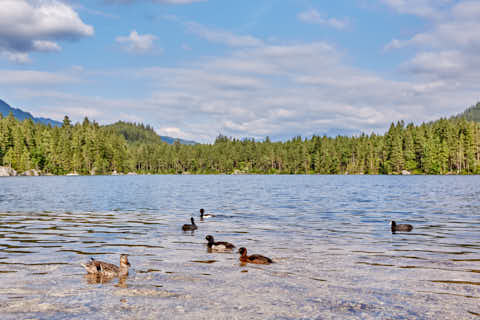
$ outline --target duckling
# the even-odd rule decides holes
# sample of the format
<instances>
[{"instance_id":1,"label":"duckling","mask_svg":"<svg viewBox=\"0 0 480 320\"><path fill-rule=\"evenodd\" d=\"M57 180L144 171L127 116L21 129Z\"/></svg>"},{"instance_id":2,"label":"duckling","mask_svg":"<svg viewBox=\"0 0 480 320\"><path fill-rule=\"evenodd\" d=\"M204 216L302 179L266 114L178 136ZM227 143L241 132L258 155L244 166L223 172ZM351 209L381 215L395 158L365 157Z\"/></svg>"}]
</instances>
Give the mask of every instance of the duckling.
<instances>
[{"instance_id":1,"label":"duckling","mask_svg":"<svg viewBox=\"0 0 480 320\"><path fill-rule=\"evenodd\" d=\"M216 251L229 251L236 247L232 244L228 242L224 242L222 241L218 242L214 242L214 240L213 236L209 235L207 235L205 239L209 242L208 243L207 246L209 250Z\"/></svg>"},{"instance_id":2,"label":"duckling","mask_svg":"<svg viewBox=\"0 0 480 320\"><path fill-rule=\"evenodd\" d=\"M210 217L215 217L215 215L211 214L204 214L205 211L202 207L200 210L200 218L202 222L204 220L202 219L212 218Z\"/></svg>"},{"instance_id":3,"label":"duckling","mask_svg":"<svg viewBox=\"0 0 480 320\"><path fill-rule=\"evenodd\" d=\"M410 232L413 228L413 226L409 224L396 224L396 222L395 221L391 221L391 229L392 233L395 233L397 231L401 231Z\"/></svg>"},{"instance_id":4,"label":"duckling","mask_svg":"<svg viewBox=\"0 0 480 320\"><path fill-rule=\"evenodd\" d=\"M123 276L128 275L128 268L131 266L128 260L128 256L125 254L120 254L120 266L118 267L113 264L101 261L98 261L93 258L86 264L81 264L86 270L90 274L100 275L108 277Z\"/></svg>"},{"instance_id":5,"label":"duckling","mask_svg":"<svg viewBox=\"0 0 480 320\"><path fill-rule=\"evenodd\" d=\"M182 230L185 231L192 231L197 229L197 225L195 224L194 219L195 218L191 217L191 224L185 224L182 226Z\"/></svg>"},{"instance_id":6,"label":"duckling","mask_svg":"<svg viewBox=\"0 0 480 320\"><path fill-rule=\"evenodd\" d=\"M261 255L255 254L248 256L247 255L247 249L243 247L241 247L238 251L241 255L239 259L241 262L246 263L262 264L266 264L275 263L269 258Z\"/></svg>"}]
</instances>

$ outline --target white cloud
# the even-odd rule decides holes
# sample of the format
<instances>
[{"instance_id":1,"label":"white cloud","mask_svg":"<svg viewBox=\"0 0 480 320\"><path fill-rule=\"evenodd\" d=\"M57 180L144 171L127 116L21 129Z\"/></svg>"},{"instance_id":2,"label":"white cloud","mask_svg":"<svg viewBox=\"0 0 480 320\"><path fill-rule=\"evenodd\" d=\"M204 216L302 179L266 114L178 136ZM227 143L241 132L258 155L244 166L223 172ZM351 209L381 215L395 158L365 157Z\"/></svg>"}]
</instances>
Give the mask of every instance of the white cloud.
<instances>
[{"instance_id":1,"label":"white cloud","mask_svg":"<svg viewBox=\"0 0 480 320\"><path fill-rule=\"evenodd\" d=\"M31 85L38 86L46 86L56 84L75 83L80 81L80 79L67 74L58 72L59 73L37 71L29 70L18 70L0 69L0 74L2 75L0 78L0 84L7 86L27 86Z\"/></svg>"},{"instance_id":2,"label":"white cloud","mask_svg":"<svg viewBox=\"0 0 480 320\"><path fill-rule=\"evenodd\" d=\"M426 31L416 34L409 39L400 40L395 38L385 46L385 50L399 49L407 47L412 47L419 50L414 57L404 64L405 68L415 74L429 79L433 81L448 77L453 87L459 84L467 85L473 80L477 82L480 78L476 71L480 66L480 59L478 55L480 44L480 2L476 1L462 1L454 2L445 0L437 2L431 1L422 1L424 5L434 9L436 14L427 16L431 25ZM387 0L391 2L398 2L397 5L407 4L407 0ZM443 19L436 19L439 15Z\"/></svg>"},{"instance_id":3,"label":"white cloud","mask_svg":"<svg viewBox=\"0 0 480 320\"><path fill-rule=\"evenodd\" d=\"M252 36L246 35L240 36L224 30L215 30L194 22L185 23L189 31L211 42L226 44L226 45L234 47L250 47L261 46L263 45L263 41L259 39Z\"/></svg>"},{"instance_id":4,"label":"white cloud","mask_svg":"<svg viewBox=\"0 0 480 320\"><path fill-rule=\"evenodd\" d=\"M167 4L179 5L188 4L199 2L206 2L209 0L106 0L107 3L130 4L128 3L140 2L144 1L145 2L149 1L154 3Z\"/></svg>"},{"instance_id":5,"label":"white cloud","mask_svg":"<svg viewBox=\"0 0 480 320\"><path fill-rule=\"evenodd\" d=\"M330 18L326 17L318 12L318 11L314 9L307 10L309 11L302 12L297 15L298 19L302 21L307 23L325 25L338 29L345 29L348 25L348 20L345 19L341 20L334 18Z\"/></svg>"},{"instance_id":6,"label":"white cloud","mask_svg":"<svg viewBox=\"0 0 480 320\"><path fill-rule=\"evenodd\" d=\"M208 0L153 0L153 2L160 3L177 4L188 4L198 2L205 2Z\"/></svg>"},{"instance_id":7,"label":"white cloud","mask_svg":"<svg viewBox=\"0 0 480 320\"><path fill-rule=\"evenodd\" d=\"M28 53L34 51L57 51L61 50L60 45L56 42L66 40L76 40L82 37L92 36L94 32L94 27L84 24L76 12L69 6L57 0L1 0L0 7L0 51L9 56L11 60L17 60L21 62L29 62Z\"/></svg>"},{"instance_id":8,"label":"white cloud","mask_svg":"<svg viewBox=\"0 0 480 320\"><path fill-rule=\"evenodd\" d=\"M62 49L61 48L57 43L50 41L38 40L34 40L33 43L33 48L37 51L43 51L47 52L52 51L59 51Z\"/></svg>"},{"instance_id":9,"label":"white cloud","mask_svg":"<svg viewBox=\"0 0 480 320\"><path fill-rule=\"evenodd\" d=\"M156 130L158 134L163 136L178 137L183 137L188 136L188 133L183 132L180 128L176 127L161 127Z\"/></svg>"},{"instance_id":10,"label":"white cloud","mask_svg":"<svg viewBox=\"0 0 480 320\"><path fill-rule=\"evenodd\" d=\"M142 35L138 34L136 30L132 30L129 36L123 37L125 36L120 36L116 38L117 42L124 45L124 49L129 52L136 53L144 53L148 52L152 50L154 46L154 41L158 38L155 36L150 34L146 34Z\"/></svg>"},{"instance_id":11,"label":"white cloud","mask_svg":"<svg viewBox=\"0 0 480 320\"><path fill-rule=\"evenodd\" d=\"M480 3L477 1L466 1L458 3L454 8L453 7L452 13L456 18L461 19L473 20L477 19L480 15Z\"/></svg>"},{"instance_id":12,"label":"white cloud","mask_svg":"<svg viewBox=\"0 0 480 320\"><path fill-rule=\"evenodd\" d=\"M452 17L451 22L441 22L437 24L430 30L426 32L417 34L410 39L404 40L393 39L390 43L385 46L385 50L403 48L409 46L428 47L441 48L457 46L467 47L480 47L480 36L478 33L476 28L480 27L480 21L460 21Z\"/></svg>"},{"instance_id":13,"label":"white cloud","mask_svg":"<svg viewBox=\"0 0 480 320\"><path fill-rule=\"evenodd\" d=\"M380 1L394 9L400 13L411 14L423 17L436 18L442 17L443 13L443 9L450 4L455 2L455 0L380 0Z\"/></svg>"},{"instance_id":14,"label":"white cloud","mask_svg":"<svg viewBox=\"0 0 480 320\"><path fill-rule=\"evenodd\" d=\"M408 64L413 72L424 74L435 74L442 75L442 77L455 75L463 72L468 67L461 52L454 50L449 51L433 52L419 52Z\"/></svg>"},{"instance_id":15,"label":"white cloud","mask_svg":"<svg viewBox=\"0 0 480 320\"><path fill-rule=\"evenodd\" d=\"M11 52L7 51L3 51L2 54L4 56L11 62L15 63L16 64L26 64L31 62L31 59L30 59L28 54L26 53Z\"/></svg>"}]
</instances>

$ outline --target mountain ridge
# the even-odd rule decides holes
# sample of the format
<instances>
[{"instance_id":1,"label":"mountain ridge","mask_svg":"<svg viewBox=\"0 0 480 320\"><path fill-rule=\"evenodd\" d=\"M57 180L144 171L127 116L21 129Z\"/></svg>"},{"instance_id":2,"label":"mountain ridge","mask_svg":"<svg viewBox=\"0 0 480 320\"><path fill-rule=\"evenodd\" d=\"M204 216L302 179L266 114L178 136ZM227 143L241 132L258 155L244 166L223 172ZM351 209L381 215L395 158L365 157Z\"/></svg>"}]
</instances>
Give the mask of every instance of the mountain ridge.
<instances>
[{"instance_id":1,"label":"mountain ridge","mask_svg":"<svg viewBox=\"0 0 480 320\"><path fill-rule=\"evenodd\" d=\"M480 122L480 102L476 103L478 104L472 106L468 108L463 112L454 117L456 118L464 118L467 120L471 121Z\"/></svg>"},{"instance_id":2,"label":"mountain ridge","mask_svg":"<svg viewBox=\"0 0 480 320\"><path fill-rule=\"evenodd\" d=\"M15 118L22 121L26 119L31 119L35 122L53 126L61 126L63 122L61 122L47 118L39 117L34 117L31 113L27 112L24 111L18 108L14 108L1 99L0 100L0 113L5 117L7 117L11 112Z\"/></svg>"},{"instance_id":3,"label":"mountain ridge","mask_svg":"<svg viewBox=\"0 0 480 320\"><path fill-rule=\"evenodd\" d=\"M104 127L109 127L121 134L125 137L128 142L133 142L139 139L138 137L134 138L126 133L125 126L135 127L138 131L133 134L137 135L140 133L141 137L152 142L154 139L157 142L164 142L168 144L173 144L177 141L182 144L189 145L197 144L198 142L166 136L159 136L149 125L131 124L123 121L119 121L112 124L106 125ZM35 122L58 127L62 126L62 122L47 118L39 117L35 117L30 113L17 108L12 107L2 99L0 99L0 113L6 118L11 112L17 120L22 121L26 119L31 119ZM115 128L122 126L124 128Z\"/></svg>"},{"instance_id":4,"label":"mountain ridge","mask_svg":"<svg viewBox=\"0 0 480 320\"><path fill-rule=\"evenodd\" d=\"M139 124L121 121L118 121L112 124L106 125L104 127L116 133L121 135L130 143L143 142L158 143L162 143L173 144L177 141L182 144L187 145L193 145L198 143L193 141L170 137L168 136L162 136L158 135L150 125Z\"/></svg>"}]
</instances>

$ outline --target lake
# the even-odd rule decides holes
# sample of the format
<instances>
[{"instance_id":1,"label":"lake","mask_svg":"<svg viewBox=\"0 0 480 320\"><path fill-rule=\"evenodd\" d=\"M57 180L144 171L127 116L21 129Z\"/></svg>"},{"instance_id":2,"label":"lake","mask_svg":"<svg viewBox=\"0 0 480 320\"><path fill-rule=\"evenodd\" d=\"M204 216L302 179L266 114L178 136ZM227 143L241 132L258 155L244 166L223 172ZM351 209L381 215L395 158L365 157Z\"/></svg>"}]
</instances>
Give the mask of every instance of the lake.
<instances>
[{"instance_id":1,"label":"lake","mask_svg":"<svg viewBox=\"0 0 480 320\"><path fill-rule=\"evenodd\" d=\"M0 178L0 319L326 319L480 319L480 181L478 176L242 176L187 176L124 176L22 177ZM120 253L127 253L132 266L128 278L98 281L87 276L81 265L91 257L118 264ZM248 252L266 255L277 262L271 265L239 265L239 253L208 253L205 238L209 233L218 241L228 241L247 248ZM414 225L413 232L391 234L390 220ZM193 233L180 231L192 216L197 218L198 230ZM200 207L217 216L201 223L198 219Z\"/></svg>"}]
</instances>

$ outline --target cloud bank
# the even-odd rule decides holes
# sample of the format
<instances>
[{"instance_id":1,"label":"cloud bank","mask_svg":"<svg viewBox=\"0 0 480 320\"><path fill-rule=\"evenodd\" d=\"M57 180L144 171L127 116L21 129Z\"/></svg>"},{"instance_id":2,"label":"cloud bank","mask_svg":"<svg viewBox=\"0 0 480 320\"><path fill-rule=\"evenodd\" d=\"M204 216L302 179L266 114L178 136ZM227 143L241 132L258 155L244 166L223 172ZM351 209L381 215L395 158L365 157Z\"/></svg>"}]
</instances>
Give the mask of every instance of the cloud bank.
<instances>
[{"instance_id":1,"label":"cloud bank","mask_svg":"<svg viewBox=\"0 0 480 320\"><path fill-rule=\"evenodd\" d=\"M451 87L457 87L472 86L472 81L479 82L480 76L477 71L480 66L480 58L478 54L480 46L480 1L466 1L456 2L444 0L445 1L424 1L426 6L435 15L427 15L430 26L426 31L416 34L408 39L392 39L385 47L385 51L398 50L405 48L413 48L418 50L412 58L404 64L404 68L413 74L433 81L438 80L448 81ZM442 10L438 8L438 4L453 4ZM436 19L439 15L443 19Z\"/></svg>"},{"instance_id":2,"label":"cloud bank","mask_svg":"<svg viewBox=\"0 0 480 320\"><path fill-rule=\"evenodd\" d=\"M45 52L60 51L61 47L58 42L67 40L74 41L83 37L92 36L94 32L93 27L85 24L71 7L61 2L54 0L47 1L41 0L32 1L22 0L0 0L0 52L10 60L21 63L30 61L28 54L31 52Z\"/></svg>"},{"instance_id":3,"label":"cloud bank","mask_svg":"<svg viewBox=\"0 0 480 320\"><path fill-rule=\"evenodd\" d=\"M310 10L299 13L297 16L299 20L308 23L315 24L324 25L338 29L345 29L348 25L348 21L345 19L330 18L326 17L318 12L318 11L314 9L310 9Z\"/></svg>"},{"instance_id":4,"label":"cloud bank","mask_svg":"<svg viewBox=\"0 0 480 320\"><path fill-rule=\"evenodd\" d=\"M199 2L205 2L209 0L106 0L106 3L119 4L129 4L137 2L149 2L163 4L181 5L194 3Z\"/></svg>"}]
</instances>

